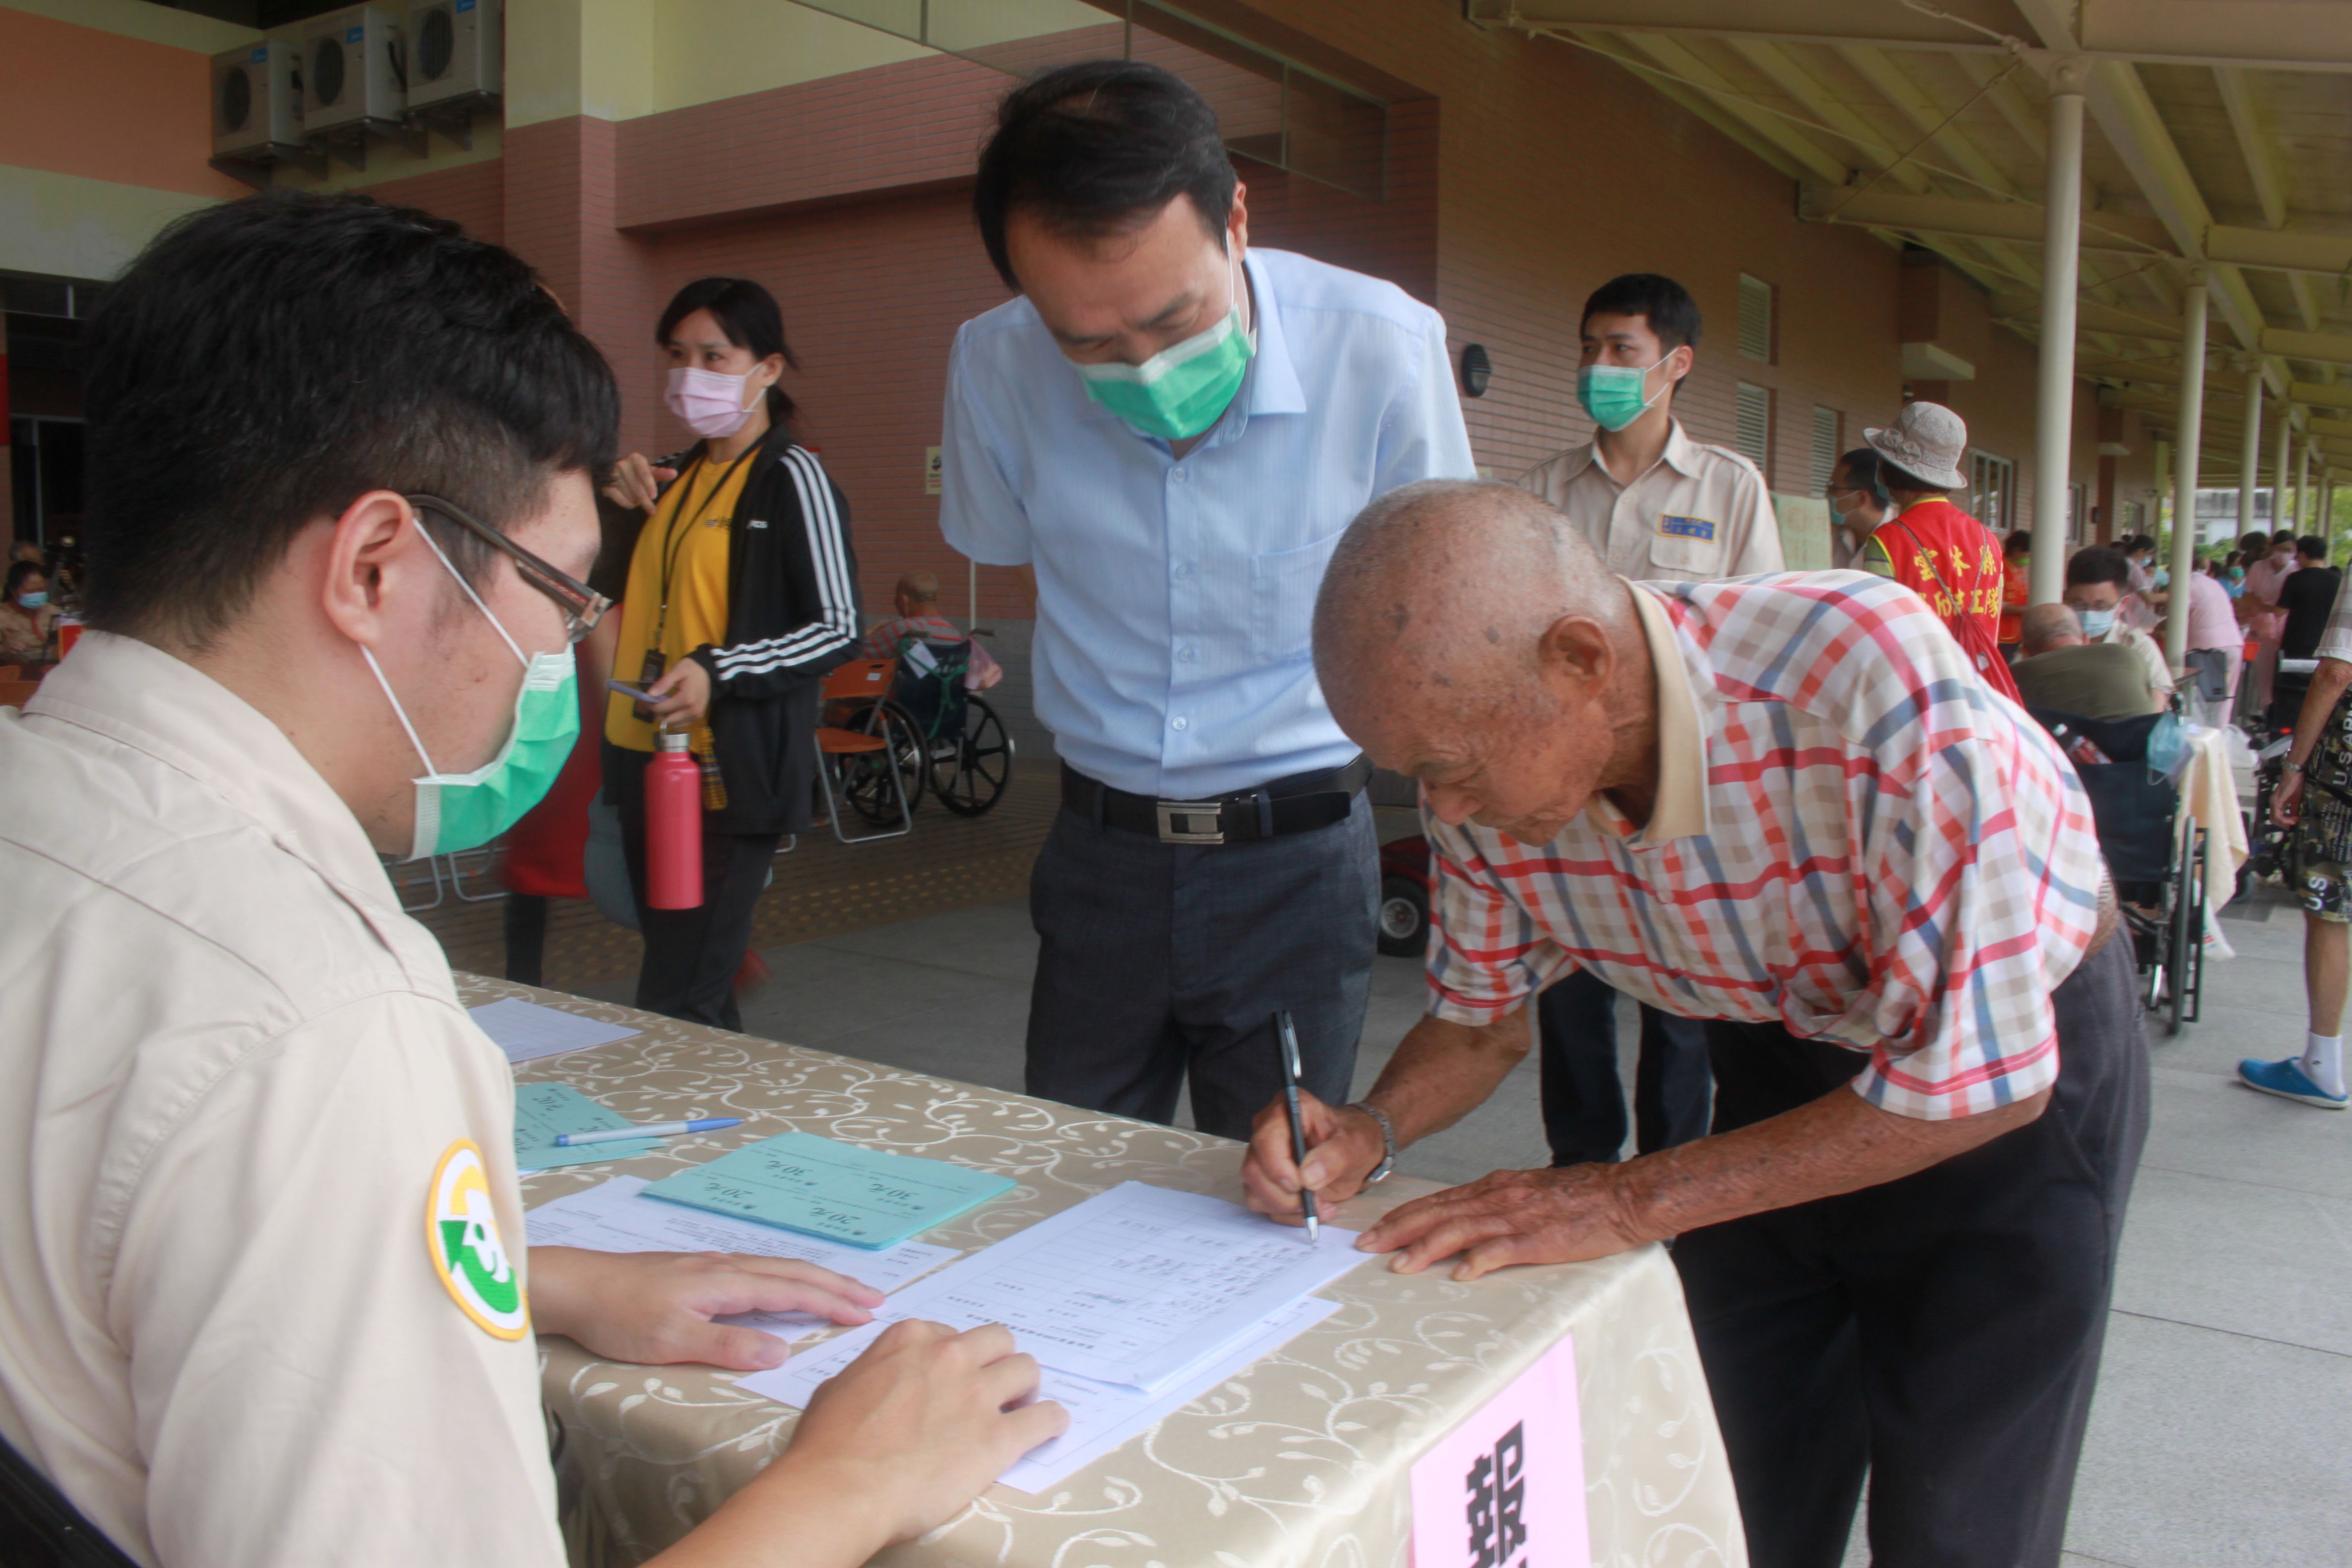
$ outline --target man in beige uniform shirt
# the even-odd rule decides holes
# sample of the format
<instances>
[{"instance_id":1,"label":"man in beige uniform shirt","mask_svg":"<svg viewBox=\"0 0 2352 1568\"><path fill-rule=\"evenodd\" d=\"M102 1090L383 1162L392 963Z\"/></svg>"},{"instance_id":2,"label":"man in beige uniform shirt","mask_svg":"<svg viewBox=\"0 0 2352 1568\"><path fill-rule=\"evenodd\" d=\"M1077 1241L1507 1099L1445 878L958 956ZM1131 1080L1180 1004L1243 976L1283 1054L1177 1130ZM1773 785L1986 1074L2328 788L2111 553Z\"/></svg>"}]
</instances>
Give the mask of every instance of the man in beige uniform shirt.
<instances>
[{"instance_id":1,"label":"man in beige uniform shirt","mask_svg":"<svg viewBox=\"0 0 2352 1568\"><path fill-rule=\"evenodd\" d=\"M1587 299L1582 316L1579 398L1596 425L1594 438L1528 470L1517 482L1566 515L1622 578L1653 581L1701 581L1780 571L1784 565L1777 521L1762 475L1736 451L1692 441L1671 414L1675 393L1692 367L1702 322L1696 302L1676 281L1653 273L1614 278ZM1616 992L1588 968L1548 987L1538 999L1543 1118L1555 1165L1617 1160L1628 1128L1615 1047ZM1638 1152L1647 1153L1696 1139L1708 1131L1711 1079L1702 1024L1643 1005L1633 1122Z\"/></svg>"},{"instance_id":2,"label":"man in beige uniform shirt","mask_svg":"<svg viewBox=\"0 0 2352 1568\"><path fill-rule=\"evenodd\" d=\"M580 584L597 543L590 476L611 454L618 399L604 362L520 261L437 219L359 199L271 195L210 209L174 225L111 290L87 334L91 479L87 636L22 712L0 717L0 881L16 910L0 954L0 1437L132 1559L152 1564L562 1564L533 1330L565 1333L613 1360L774 1365L781 1342L710 1321L730 1311L797 1308L856 1323L881 1297L838 1274L756 1258L524 1249L508 1066L462 1010L435 939L401 912L376 854L446 850L496 833L541 794L570 742L541 721L576 711L568 650L605 606ZM950 1515L1013 1458L1062 1426L1055 1406L1003 1413L1037 1383L1003 1330L910 1331L826 1386L784 1456L661 1563L851 1564Z\"/></svg>"}]
</instances>

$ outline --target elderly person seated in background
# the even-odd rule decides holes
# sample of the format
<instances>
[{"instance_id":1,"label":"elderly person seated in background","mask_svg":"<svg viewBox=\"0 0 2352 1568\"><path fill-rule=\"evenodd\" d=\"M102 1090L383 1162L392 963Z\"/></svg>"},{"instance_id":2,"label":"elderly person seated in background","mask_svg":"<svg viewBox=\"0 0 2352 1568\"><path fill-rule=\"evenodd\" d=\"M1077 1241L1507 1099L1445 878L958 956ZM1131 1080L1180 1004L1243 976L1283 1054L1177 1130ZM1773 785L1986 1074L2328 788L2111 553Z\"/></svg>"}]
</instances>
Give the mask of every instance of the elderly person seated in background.
<instances>
[{"instance_id":1,"label":"elderly person seated in background","mask_svg":"<svg viewBox=\"0 0 2352 1568\"><path fill-rule=\"evenodd\" d=\"M894 593L895 617L877 624L866 633L858 656L866 659L897 659L906 639L970 642L970 654L963 683L968 690L991 689L1003 679L1003 668L976 639L970 638L938 613L939 582L934 573L911 571L899 579Z\"/></svg>"},{"instance_id":2,"label":"elderly person seated in background","mask_svg":"<svg viewBox=\"0 0 2352 1568\"><path fill-rule=\"evenodd\" d=\"M2175 683L2159 642L2149 632L2127 624L2120 610L2130 592L2131 566L2124 552L2113 548L2094 546L2077 551L2067 563L2063 604L2076 613L2082 631L2090 643L2126 647L2137 655L2147 668L2148 686L2161 703L2168 702Z\"/></svg>"},{"instance_id":3,"label":"elderly person seated in background","mask_svg":"<svg viewBox=\"0 0 2352 1568\"><path fill-rule=\"evenodd\" d=\"M2164 704L2151 688L2146 664L2133 648L2117 643L2090 643L2074 612L2062 603L2032 606L2023 614L2021 647L2025 656L2011 670L2028 708L2094 720L2121 719L2158 712Z\"/></svg>"},{"instance_id":4,"label":"elderly person seated in background","mask_svg":"<svg viewBox=\"0 0 2352 1568\"><path fill-rule=\"evenodd\" d=\"M47 577L38 563L20 560L11 563L6 574L5 601L0 603L0 663L20 664L45 661L57 612L49 601Z\"/></svg>"},{"instance_id":5,"label":"elderly person seated in background","mask_svg":"<svg viewBox=\"0 0 2352 1568\"><path fill-rule=\"evenodd\" d=\"M2086 797L2047 732L1995 693L1928 605L1907 587L1856 573L1782 574L1715 583L1627 583L1550 508L1509 487L1432 480L1390 492L1358 517L1331 556L1314 616L1314 663L1334 718L1375 763L1419 780L1436 883L1428 1005L1360 1106L1304 1099L1309 1156L1297 1164L1279 1099L1258 1116L1243 1176L1253 1206L1294 1218L1302 1185L1334 1203L1355 1195L1389 1152L1450 1125L1498 1088L1528 1050L1527 1000L1579 966L1652 1005L1706 1020L1717 1087L1712 1135L1626 1162L1497 1173L1397 1207L1361 1238L1404 1273L1457 1256L1456 1280L1509 1265L1593 1259L1672 1237L1754 1560L1759 1566L1838 1563L1867 1470L1874 1559L1957 1568L2055 1568L2095 1371L2124 1208L2146 1127L2147 1082L2129 941L2121 941Z\"/></svg>"}]
</instances>

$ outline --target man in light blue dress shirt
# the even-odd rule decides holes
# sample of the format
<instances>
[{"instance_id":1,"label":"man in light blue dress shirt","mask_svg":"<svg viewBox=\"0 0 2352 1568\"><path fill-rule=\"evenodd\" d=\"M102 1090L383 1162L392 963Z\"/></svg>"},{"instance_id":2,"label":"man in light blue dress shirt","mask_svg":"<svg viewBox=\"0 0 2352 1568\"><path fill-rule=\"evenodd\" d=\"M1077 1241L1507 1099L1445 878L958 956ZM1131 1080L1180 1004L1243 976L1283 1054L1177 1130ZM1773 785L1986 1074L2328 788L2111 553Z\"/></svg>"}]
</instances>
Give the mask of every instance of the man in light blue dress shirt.
<instances>
[{"instance_id":1,"label":"man in light blue dress shirt","mask_svg":"<svg viewBox=\"0 0 2352 1568\"><path fill-rule=\"evenodd\" d=\"M1026 1042L1030 1092L1101 1110L1170 1121L1189 1074L1196 1126L1237 1138L1283 1079L1271 1015L1295 1015L1310 1090L1335 1104L1347 1100L1375 947L1376 856L1362 759L1331 719L1311 667L1310 620L1326 561L1352 516L1378 494L1423 479L1475 475L1439 315L1391 284L1278 251L1248 251L1245 202L1205 100L1169 72L1133 61L1065 66L1009 95L979 169L974 208L992 261L1021 296L962 326L953 347L944 413L942 532L976 561L1035 570L1035 704L1062 756L1064 805L1034 874L1031 911L1042 942Z\"/></svg>"}]
</instances>

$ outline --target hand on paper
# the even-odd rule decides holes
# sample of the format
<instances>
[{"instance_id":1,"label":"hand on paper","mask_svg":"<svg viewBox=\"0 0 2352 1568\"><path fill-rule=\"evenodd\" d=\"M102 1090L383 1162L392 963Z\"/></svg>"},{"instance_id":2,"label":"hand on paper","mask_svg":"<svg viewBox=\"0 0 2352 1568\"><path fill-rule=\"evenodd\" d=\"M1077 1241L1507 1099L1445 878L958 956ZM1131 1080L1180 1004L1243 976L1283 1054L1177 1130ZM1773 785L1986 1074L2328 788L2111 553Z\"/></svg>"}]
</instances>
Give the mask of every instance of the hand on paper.
<instances>
[{"instance_id":1,"label":"hand on paper","mask_svg":"<svg viewBox=\"0 0 2352 1568\"><path fill-rule=\"evenodd\" d=\"M1027 1451L1066 1431L1069 1419L1062 1405L1034 1402L1041 1373L1034 1358L1016 1352L1012 1332L996 1324L958 1332L935 1322L907 1321L893 1324L850 1366L815 1392L783 1462L807 1452L843 1496L859 1494L896 1542L912 1538L946 1521Z\"/></svg>"},{"instance_id":2,"label":"hand on paper","mask_svg":"<svg viewBox=\"0 0 2352 1568\"><path fill-rule=\"evenodd\" d=\"M1360 1110L1328 1105L1303 1090L1300 1096L1307 1153L1302 1180L1300 1169L1293 1159L1288 1121L1283 1098L1277 1096L1254 1121L1252 1136L1242 1171L1247 1206L1287 1225L1304 1224L1298 1194L1302 1185L1313 1190L1321 1205L1335 1205L1357 1194L1385 1155L1385 1142L1377 1121Z\"/></svg>"},{"instance_id":3,"label":"hand on paper","mask_svg":"<svg viewBox=\"0 0 2352 1568\"><path fill-rule=\"evenodd\" d=\"M659 1252L608 1253L561 1247L530 1248L530 1301L539 1331L565 1334L602 1359L645 1364L698 1363L746 1373L773 1367L786 1360L785 1342L756 1330L714 1323L713 1317L748 1311L806 1311L851 1327L868 1322L884 1296L852 1279L809 1262L737 1254Z\"/></svg>"},{"instance_id":4,"label":"hand on paper","mask_svg":"<svg viewBox=\"0 0 2352 1568\"><path fill-rule=\"evenodd\" d=\"M1628 1196L1618 1178L1622 1166L1591 1163L1559 1169L1496 1172L1473 1183L1404 1204L1387 1215L1358 1243L1364 1251L1395 1253L1391 1268L1411 1274L1457 1253L1463 1255L1452 1277L1466 1281L1508 1265L1583 1261L1625 1252L1653 1238L1642 1235L1633 1221Z\"/></svg>"},{"instance_id":5,"label":"hand on paper","mask_svg":"<svg viewBox=\"0 0 2352 1568\"><path fill-rule=\"evenodd\" d=\"M657 721L677 729L703 721L709 710L710 695L710 676L698 660L690 658L681 659L646 690L657 700L653 710Z\"/></svg>"},{"instance_id":6,"label":"hand on paper","mask_svg":"<svg viewBox=\"0 0 2352 1568\"><path fill-rule=\"evenodd\" d=\"M603 493L618 506L650 510L656 501L658 486L676 478L677 469L655 467L641 453L631 453L614 465L611 479L604 488Z\"/></svg>"}]
</instances>

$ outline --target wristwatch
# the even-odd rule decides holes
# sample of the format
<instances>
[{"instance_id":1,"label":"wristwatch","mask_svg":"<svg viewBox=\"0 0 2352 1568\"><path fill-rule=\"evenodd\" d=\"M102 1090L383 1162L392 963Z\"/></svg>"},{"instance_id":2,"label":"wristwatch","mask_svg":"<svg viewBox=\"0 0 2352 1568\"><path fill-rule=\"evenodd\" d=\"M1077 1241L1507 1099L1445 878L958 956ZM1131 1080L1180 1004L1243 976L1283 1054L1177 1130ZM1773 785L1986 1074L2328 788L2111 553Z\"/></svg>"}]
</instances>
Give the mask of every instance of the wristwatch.
<instances>
[{"instance_id":1,"label":"wristwatch","mask_svg":"<svg viewBox=\"0 0 2352 1568\"><path fill-rule=\"evenodd\" d=\"M1367 1102L1353 1102L1345 1109L1361 1111L1372 1117L1380 1127L1383 1137L1384 1155L1378 1166L1364 1179L1366 1186L1379 1183L1391 1173L1394 1165L1397 1148L1392 1124L1381 1110Z\"/></svg>"},{"instance_id":2,"label":"wristwatch","mask_svg":"<svg viewBox=\"0 0 2352 1568\"><path fill-rule=\"evenodd\" d=\"M2283 763L2284 771L2289 773L2300 774L2306 771L2306 763L2296 762L2287 758Z\"/></svg>"}]
</instances>

